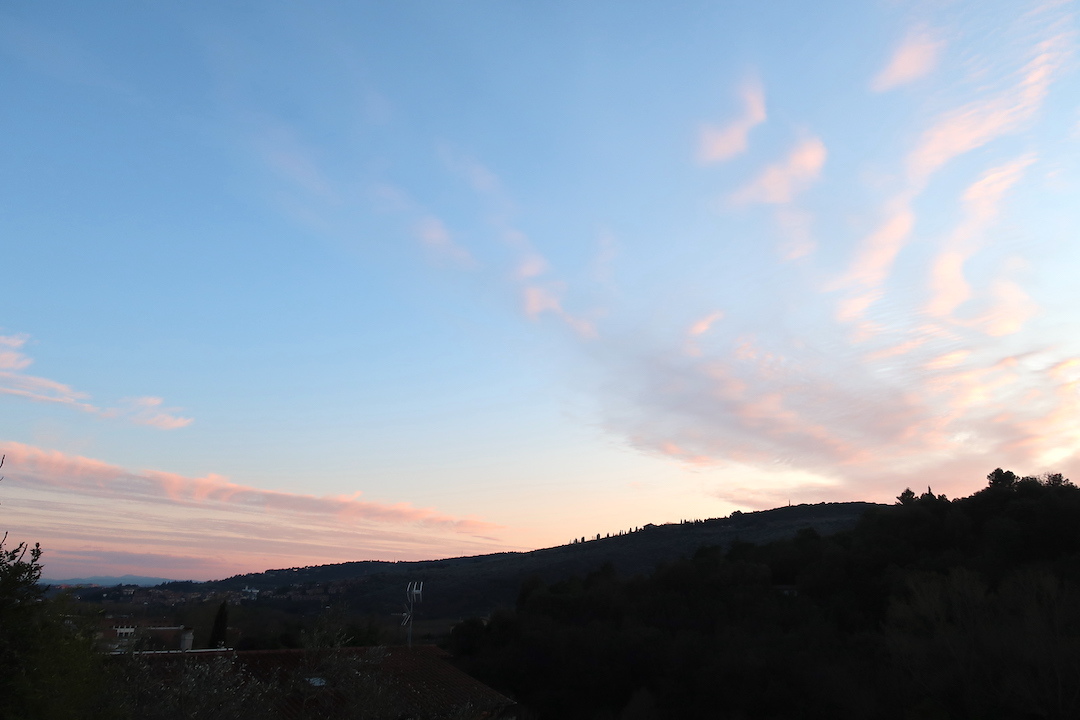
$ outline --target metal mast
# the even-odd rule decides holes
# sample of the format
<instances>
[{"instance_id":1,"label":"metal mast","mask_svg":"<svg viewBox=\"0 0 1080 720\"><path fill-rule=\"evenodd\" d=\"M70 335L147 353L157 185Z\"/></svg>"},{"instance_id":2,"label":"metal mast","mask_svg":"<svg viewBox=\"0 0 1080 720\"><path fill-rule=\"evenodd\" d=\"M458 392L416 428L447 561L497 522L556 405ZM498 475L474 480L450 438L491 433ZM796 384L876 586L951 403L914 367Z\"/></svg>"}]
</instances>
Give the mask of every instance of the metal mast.
<instances>
[{"instance_id":1,"label":"metal mast","mask_svg":"<svg viewBox=\"0 0 1080 720\"><path fill-rule=\"evenodd\" d=\"M415 603L422 602L423 581L412 581L407 584L405 604L405 612L401 613L402 619L402 625L406 627L408 648L412 648L412 631Z\"/></svg>"}]
</instances>

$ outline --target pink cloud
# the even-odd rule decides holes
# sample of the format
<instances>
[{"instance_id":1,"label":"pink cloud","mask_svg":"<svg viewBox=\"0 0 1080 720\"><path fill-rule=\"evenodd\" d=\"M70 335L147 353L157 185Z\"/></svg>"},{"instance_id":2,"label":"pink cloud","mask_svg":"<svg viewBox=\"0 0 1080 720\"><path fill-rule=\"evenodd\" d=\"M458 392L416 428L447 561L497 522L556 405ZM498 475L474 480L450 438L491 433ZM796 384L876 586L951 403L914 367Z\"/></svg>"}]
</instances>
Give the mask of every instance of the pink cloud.
<instances>
[{"instance_id":1,"label":"pink cloud","mask_svg":"<svg viewBox=\"0 0 1080 720\"><path fill-rule=\"evenodd\" d=\"M701 357L702 351L698 344L697 339L709 331L713 324L722 319L725 314L721 311L715 311L693 323L687 331L687 339L685 347L685 353L691 357Z\"/></svg>"},{"instance_id":2,"label":"pink cloud","mask_svg":"<svg viewBox=\"0 0 1080 720\"><path fill-rule=\"evenodd\" d=\"M1073 357L1060 360L1043 373L1050 379L1041 388L1036 401L1044 412L1038 417L1022 417L1014 420L1013 425L1018 432L1011 444L1014 448L1035 459L1045 466L1051 466L1076 458L1080 436L1080 358Z\"/></svg>"},{"instance_id":3,"label":"pink cloud","mask_svg":"<svg viewBox=\"0 0 1080 720\"><path fill-rule=\"evenodd\" d=\"M233 482L214 473L199 478L157 471L131 471L102 461L18 443L0 443L0 453L5 453L5 521L16 535L40 540L48 551L74 557L82 553L102 558L116 552L132 553L150 562L158 553L212 574L227 566L233 572L262 570L271 567L374 558L419 559L504 548L488 535L499 526L474 518L453 516L404 503L386 503L364 500L359 493L348 496L319 496L258 488ZM47 565L50 577L59 574Z\"/></svg>"},{"instance_id":4,"label":"pink cloud","mask_svg":"<svg viewBox=\"0 0 1080 720\"><path fill-rule=\"evenodd\" d=\"M522 259L516 272L517 277L521 279L526 279L536 277L546 272L549 266L545 258L534 252L530 252Z\"/></svg>"},{"instance_id":5,"label":"pink cloud","mask_svg":"<svg viewBox=\"0 0 1080 720\"><path fill-rule=\"evenodd\" d=\"M936 370L954 367L961 364L972 353L968 350L957 350L939 356L926 363L924 367L929 370Z\"/></svg>"},{"instance_id":6,"label":"pink cloud","mask_svg":"<svg viewBox=\"0 0 1080 720\"><path fill-rule=\"evenodd\" d=\"M618 378L619 398L611 397L613 422L637 448L685 463L694 458L766 471L796 468L833 483L828 492L896 492L917 475L948 491L964 478L978 488L988 457L1026 472L1080 468L1080 457L1074 450L1080 435L1080 361L1070 363L1047 349L1038 358L998 354L988 332L1012 332L1036 310L1017 284L999 280L993 287L999 303L972 323L875 324L872 349L856 352L851 340L822 331L810 350L795 338L784 339L771 332L759 338L746 335L710 349L710 360L703 361L684 344L696 337L688 332L669 347L649 347ZM1028 160L1022 159L987 172L965 192L965 205L973 217L992 218L1002 197L1016 181ZM716 476L717 496L728 498L727 470ZM740 476L731 483L744 488L749 481ZM816 486L807 492L820 495L824 490Z\"/></svg>"},{"instance_id":7,"label":"pink cloud","mask_svg":"<svg viewBox=\"0 0 1080 720\"><path fill-rule=\"evenodd\" d=\"M1032 120L1044 102L1057 72L1063 65L1069 51L1067 37L1059 35L1037 44L1034 56L1023 69L1016 84L1001 94L969 103L946 114L925 132L908 159L908 173L914 186L921 188L929 176L950 160L978 148L1003 135L1019 130Z\"/></svg>"},{"instance_id":8,"label":"pink cloud","mask_svg":"<svg viewBox=\"0 0 1080 720\"><path fill-rule=\"evenodd\" d=\"M618 378L625 393L615 414L623 431L637 447L684 462L689 458L707 458L718 463L743 463L751 468L800 467L834 480L838 488L868 488L892 482L892 495L916 474L944 491L966 477L965 493L980 486L987 459L1031 473L1080 467L1076 450L1080 434L1080 360L1055 358L1048 350L1039 359L994 355L998 345L986 338L1019 331L1039 308L1012 276L999 278L988 285L989 309L962 323L951 317L960 303L953 297L934 294L940 320L910 326L884 315L872 324L876 349L857 353L824 330L816 349L828 348L829 364L793 343L783 353L772 343L744 337L731 344L727 359L717 352L709 362L686 358L682 347L644 349L635 371ZM963 263L981 247L986 229L997 219L1010 190L1018 184L1034 158L1025 156L986 170L964 191L961 221L947 237L933 266L940 275L963 279ZM848 279L853 294L843 299L849 313L840 319L864 325L865 310L882 296L893 261L913 231L915 190L908 188L895 196L875 247L864 249L863 264Z\"/></svg>"},{"instance_id":9,"label":"pink cloud","mask_svg":"<svg viewBox=\"0 0 1080 720\"><path fill-rule=\"evenodd\" d=\"M859 285L872 288L884 282L895 259L904 245L915 223L915 215L910 206L910 199L906 196L899 196L886 208L885 219L874 231L863 240L850 269L842 283ZM846 320L852 320L861 315L868 306L864 306L856 312L846 313Z\"/></svg>"},{"instance_id":10,"label":"pink cloud","mask_svg":"<svg viewBox=\"0 0 1080 720\"><path fill-rule=\"evenodd\" d=\"M486 531L497 527L489 523L446 516L429 509L415 508L405 503L389 505L359 499L359 493L352 496L316 496L268 490L233 483L215 473L197 479L156 471L144 471L140 473L123 473L128 477L145 482L145 496L167 499L175 503L191 505L208 504L220 504L282 512L289 515L304 514L381 522L448 528L463 532Z\"/></svg>"},{"instance_id":11,"label":"pink cloud","mask_svg":"<svg viewBox=\"0 0 1080 720\"><path fill-rule=\"evenodd\" d=\"M527 315L532 319L536 319L543 313L547 311L561 312L561 304L558 299L552 293L545 289L540 287L531 286L524 289L525 310Z\"/></svg>"},{"instance_id":12,"label":"pink cloud","mask_svg":"<svg viewBox=\"0 0 1080 720\"><path fill-rule=\"evenodd\" d=\"M12 372L0 371L0 393L25 398L33 401L66 405L88 412L97 413L97 408L83 401L90 397L85 393L76 391L69 386L44 378Z\"/></svg>"},{"instance_id":13,"label":"pink cloud","mask_svg":"<svg viewBox=\"0 0 1080 720\"><path fill-rule=\"evenodd\" d=\"M440 254L444 255L462 263L472 263L473 259L470 253L454 241L450 233L443 222L434 216L425 216L414 225L414 234L426 247Z\"/></svg>"},{"instance_id":14,"label":"pink cloud","mask_svg":"<svg viewBox=\"0 0 1080 720\"><path fill-rule=\"evenodd\" d=\"M552 289L533 285L529 285L522 289L526 315L531 319L535 320L545 313L551 313L560 319L575 331L580 336L587 339L595 338L597 334L594 324L586 319L575 316L565 310L559 297Z\"/></svg>"},{"instance_id":15,"label":"pink cloud","mask_svg":"<svg viewBox=\"0 0 1080 720\"><path fill-rule=\"evenodd\" d=\"M752 181L731 196L731 201L736 204L760 203L773 204L782 204L790 202L796 194L802 191L818 178L826 160L827 152L825 145L820 139L810 138L799 143L792 151L785 161L768 166Z\"/></svg>"},{"instance_id":16,"label":"pink cloud","mask_svg":"<svg viewBox=\"0 0 1080 720\"><path fill-rule=\"evenodd\" d=\"M852 322L861 318L869 307L883 296L883 292L878 289L873 289L840 301L837 312L837 320L841 322ZM863 330L869 329L865 324ZM861 334L869 334L865 332Z\"/></svg>"},{"instance_id":17,"label":"pink cloud","mask_svg":"<svg viewBox=\"0 0 1080 720\"><path fill-rule=\"evenodd\" d=\"M888 63L871 82L871 89L877 92L883 92L914 81L930 73L936 65L944 43L924 29L918 29L908 34L895 49Z\"/></svg>"},{"instance_id":18,"label":"pink cloud","mask_svg":"<svg viewBox=\"0 0 1080 720\"><path fill-rule=\"evenodd\" d=\"M971 297L972 292L963 272L964 263L977 251L987 228L999 213L999 206L1006 192L1022 177L1024 169L1035 161L1033 156L1027 155L1011 162L991 169L967 189L963 198L966 218L946 241L944 250L936 258L931 271L931 287L932 295L926 306L926 312L932 316L941 317L951 315L959 305Z\"/></svg>"},{"instance_id":19,"label":"pink cloud","mask_svg":"<svg viewBox=\"0 0 1080 720\"><path fill-rule=\"evenodd\" d=\"M50 403L68 406L103 418L123 418L135 423L168 430L188 426L193 419L176 416L174 408L161 408L162 399L154 397L135 398L126 400L121 407L104 409L89 403L89 394L78 391L65 384L56 381L19 372L34 362L19 351L28 338L25 334L14 336L0 336L0 348L7 347L13 350L0 351L0 394L24 398L35 402Z\"/></svg>"},{"instance_id":20,"label":"pink cloud","mask_svg":"<svg viewBox=\"0 0 1080 720\"><path fill-rule=\"evenodd\" d=\"M758 81L747 81L740 90L740 95L743 105L743 114L725 126L718 128L707 125L702 127L700 131L698 154L699 160L704 163L715 163L727 160L745 151L748 146L748 135L752 129L766 120L766 113L764 91Z\"/></svg>"},{"instance_id":21,"label":"pink cloud","mask_svg":"<svg viewBox=\"0 0 1080 720\"><path fill-rule=\"evenodd\" d=\"M28 338L28 335L17 335L13 336L0 336L0 370L15 371L22 370L32 364L32 360L26 356L19 350L25 343ZM10 348L5 350L2 348Z\"/></svg>"},{"instance_id":22,"label":"pink cloud","mask_svg":"<svg viewBox=\"0 0 1080 720\"><path fill-rule=\"evenodd\" d=\"M1039 312L1039 307L1018 283L1008 279L1000 279L993 284L992 291L994 303L990 310L977 321L989 336L998 337L1018 333L1025 323Z\"/></svg>"},{"instance_id":23,"label":"pink cloud","mask_svg":"<svg viewBox=\"0 0 1080 720\"><path fill-rule=\"evenodd\" d=\"M146 396L147 397L130 398L123 400L120 407L103 410L98 413L103 417L112 418L122 418L134 423L167 430L185 427L193 422L192 418L181 417L175 414L177 408L163 408L163 398Z\"/></svg>"},{"instance_id":24,"label":"pink cloud","mask_svg":"<svg viewBox=\"0 0 1080 720\"><path fill-rule=\"evenodd\" d=\"M689 332L690 336L699 336L705 334L711 327L714 323L722 319L725 314L721 311L715 311L697 321L690 327Z\"/></svg>"},{"instance_id":25,"label":"pink cloud","mask_svg":"<svg viewBox=\"0 0 1080 720\"><path fill-rule=\"evenodd\" d=\"M483 164L473 159L444 150L444 159L451 168L465 179L475 193L493 206L489 221L499 239L518 254L510 275L519 287L526 315L531 321L549 313L557 317L582 338L591 339L597 336L595 324L590 320L565 310L562 298L567 286L565 282L553 279L541 285L536 279L550 272L550 265L542 253L536 249L529 236L512 222L514 204L507 195L497 175Z\"/></svg>"},{"instance_id":26,"label":"pink cloud","mask_svg":"<svg viewBox=\"0 0 1080 720\"><path fill-rule=\"evenodd\" d=\"M1031 58L1018 73L1011 76L1015 82L1004 90L961 106L938 117L922 135L906 159L906 186L887 202L882 224L861 242L849 271L833 288L854 287L863 298L867 298L866 289L876 289L885 282L899 253L907 243L915 223L912 202L922 193L933 174L954 158L977 149L1002 136L1022 129L1034 118L1046 99L1050 86L1071 50L1066 35L1056 35L1035 45ZM986 183L974 191L977 195L967 198L977 216L985 212L991 195L1003 193L1028 160L1020 160L1020 165L997 169L984 177ZM942 283L948 276L955 277L962 260L954 254L943 258L939 269ZM849 322L857 319L869 308L867 303L854 312L852 307L840 309L839 316ZM955 299L941 296L940 307L950 305ZM982 192L988 197L977 197Z\"/></svg>"},{"instance_id":27,"label":"pink cloud","mask_svg":"<svg viewBox=\"0 0 1080 720\"><path fill-rule=\"evenodd\" d=\"M869 353L866 357L867 360L873 362L905 355L916 349L926 343L928 338L924 337L918 337L884 349Z\"/></svg>"}]
</instances>

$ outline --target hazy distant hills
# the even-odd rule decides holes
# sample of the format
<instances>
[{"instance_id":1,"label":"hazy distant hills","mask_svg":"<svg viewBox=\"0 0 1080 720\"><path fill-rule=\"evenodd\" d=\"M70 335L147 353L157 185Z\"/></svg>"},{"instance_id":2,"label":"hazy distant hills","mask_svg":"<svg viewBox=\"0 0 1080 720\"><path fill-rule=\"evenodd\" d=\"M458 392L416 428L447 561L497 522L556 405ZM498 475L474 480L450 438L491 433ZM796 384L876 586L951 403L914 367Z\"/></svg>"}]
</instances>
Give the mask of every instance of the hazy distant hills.
<instances>
[{"instance_id":1,"label":"hazy distant hills","mask_svg":"<svg viewBox=\"0 0 1080 720\"><path fill-rule=\"evenodd\" d=\"M41 582L52 585L96 585L106 587L112 587L118 585L154 586L174 581L166 578L139 576L127 574L122 576L94 576L82 578L60 579L45 579Z\"/></svg>"},{"instance_id":2,"label":"hazy distant hills","mask_svg":"<svg viewBox=\"0 0 1080 720\"><path fill-rule=\"evenodd\" d=\"M330 584L346 587L339 595L355 610L383 613L399 608L408 581L425 581L423 614L428 617L460 617L485 613L496 607L513 605L522 580L537 575L548 583L589 572L609 561L622 576L649 573L659 564L693 554L700 546L727 546L736 541L763 543L790 537L803 528L812 528L824 535L850 529L873 503L851 502L791 506L719 519L655 526L649 525L637 532L598 539L594 535L583 542L526 552L511 552L431 561L403 562L367 561L267 571L197 585L208 590L235 590L248 586L262 591Z\"/></svg>"}]
</instances>

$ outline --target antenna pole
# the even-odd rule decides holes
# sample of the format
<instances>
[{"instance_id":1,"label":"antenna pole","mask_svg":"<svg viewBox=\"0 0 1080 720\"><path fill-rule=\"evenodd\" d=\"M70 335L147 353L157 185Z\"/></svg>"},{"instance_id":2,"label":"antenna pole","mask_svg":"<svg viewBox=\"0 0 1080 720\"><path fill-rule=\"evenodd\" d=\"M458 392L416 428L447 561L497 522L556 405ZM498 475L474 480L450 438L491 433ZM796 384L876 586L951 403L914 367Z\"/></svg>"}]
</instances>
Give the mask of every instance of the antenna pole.
<instances>
[{"instance_id":1,"label":"antenna pole","mask_svg":"<svg viewBox=\"0 0 1080 720\"><path fill-rule=\"evenodd\" d=\"M412 628L415 603L422 601L423 582L412 581L407 584L405 607L402 624L406 626L408 648L412 649Z\"/></svg>"}]
</instances>

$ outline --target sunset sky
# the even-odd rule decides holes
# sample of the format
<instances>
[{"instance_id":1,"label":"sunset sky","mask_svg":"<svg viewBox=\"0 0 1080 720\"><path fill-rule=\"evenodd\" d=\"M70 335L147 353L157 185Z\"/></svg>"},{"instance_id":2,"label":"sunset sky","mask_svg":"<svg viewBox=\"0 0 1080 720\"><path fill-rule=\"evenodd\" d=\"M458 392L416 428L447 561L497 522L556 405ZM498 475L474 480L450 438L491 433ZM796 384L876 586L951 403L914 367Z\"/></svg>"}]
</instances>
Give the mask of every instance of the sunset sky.
<instances>
[{"instance_id":1,"label":"sunset sky","mask_svg":"<svg viewBox=\"0 0 1080 720\"><path fill-rule=\"evenodd\" d=\"M892 499L906 487L962 497L979 489L993 468L1080 477L1080 97L1077 9L1071 2L436 2L0 3L0 343L0 533L44 546L47 578L124 573L195 579L351 560L412 560L544 547L637 526L806 502Z\"/></svg>"}]
</instances>

